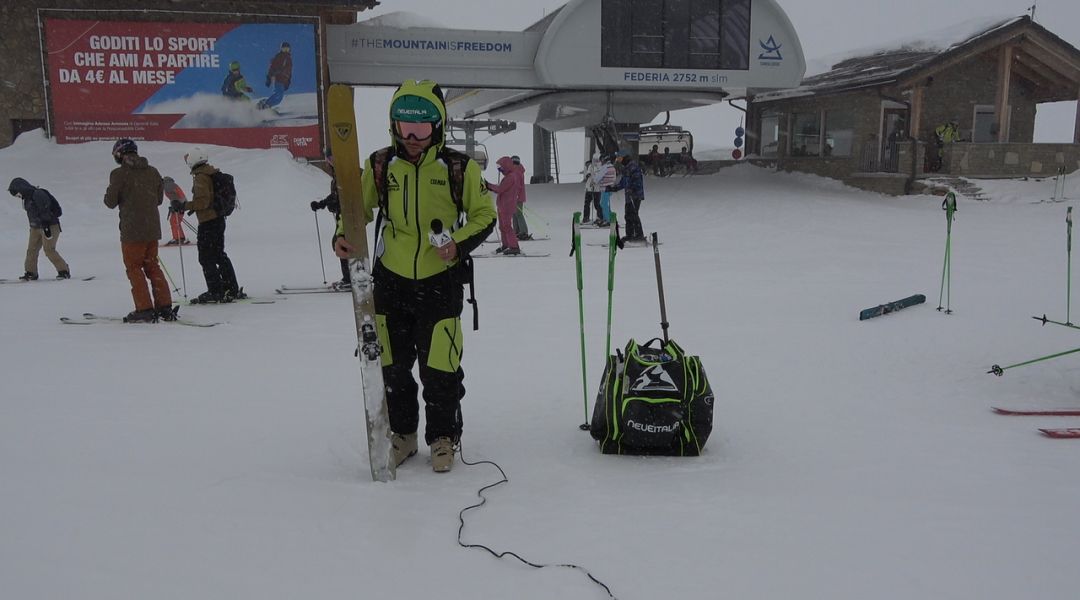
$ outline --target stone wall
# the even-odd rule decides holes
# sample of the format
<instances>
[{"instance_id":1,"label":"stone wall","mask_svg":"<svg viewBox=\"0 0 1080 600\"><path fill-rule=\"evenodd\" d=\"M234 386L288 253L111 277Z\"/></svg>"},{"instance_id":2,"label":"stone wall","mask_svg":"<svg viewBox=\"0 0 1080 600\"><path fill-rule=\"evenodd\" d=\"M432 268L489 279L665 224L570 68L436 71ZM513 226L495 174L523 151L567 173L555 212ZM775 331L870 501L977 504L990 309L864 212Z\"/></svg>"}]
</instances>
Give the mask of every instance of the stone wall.
<instances>
[{"instance_id":1,"label":"stone wall","mask_svg":"<svg viewBox=\"0 0 1080 600\"><path fill-rule=\"evenodd\" d=\"M13 120L46 120L47 103L43 75L42 41L38 27L39 9L56 9L41 12L41 17L87 19L143 21L236 22L252 23L281 21L281 17L268 17L259 15L322 16L325 22L355 23L357 9L324 9L310 5L252 0L191 0L180 3L170 0L5 0L0 3L0 21L4 28L0 41L0 148L10 145L14 137ZM129 10L133 12L99 12L106 10Z\"/></svg>"},{"instance_id":2,"label":"stone wall","mask_svg":"<svg viewBox=\"0 0 1080 600\"><path fill-rule=\"evenodd\" d=\"M951 175L973 177L998 177L1043 176L1056 174L1059 168L1065 167L1067 174L1080 169L1080 144L1030 144L1010 143L1006 144L990 143L983 144L965 143L946 144L943 172Z\"/></svg>"}]
</instances>

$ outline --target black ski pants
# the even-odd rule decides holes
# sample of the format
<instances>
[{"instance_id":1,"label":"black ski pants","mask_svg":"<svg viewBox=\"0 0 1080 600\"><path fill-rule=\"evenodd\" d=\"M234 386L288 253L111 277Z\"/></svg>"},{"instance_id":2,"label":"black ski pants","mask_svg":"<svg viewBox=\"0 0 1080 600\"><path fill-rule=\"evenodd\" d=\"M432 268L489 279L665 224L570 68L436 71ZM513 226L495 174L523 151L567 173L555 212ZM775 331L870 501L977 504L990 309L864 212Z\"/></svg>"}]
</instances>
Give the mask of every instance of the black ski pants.
<instances>
[{"instance_id":1,"label":"black ski pants","mask_svg":"<svg viewBox=\"0 0 1080 600\"><path fill-rule=\"evenodd\" d=\"M419 387L413 375L413 366L419 359L419 376L422 384L426 426L424 440L429 445L441 436L459 440L462 431L461 400L466 392L463 385L464 373L460 367L463 334L460 319L464 296L462 284L453 270L421 280L402 278L377 263L375 270L374 298L377 314L376 319L383 348L383 372L390 426L393 432L404 435L417 432L419 425Z\"/></svg>"},{"instance_id":2,"label":"black ski pants","mask_svg":"<svg viewBox=\"0 0 1080 600\"><path fill-rule=\"evenodd\" d=\"M585 198L583 212L582 222L586 223L590 221L590 205L594 208L598 219L602 219L603 215L600 206L601 192L597 191L593 191L591 192L585 192Z\"/></svg>"},{"instance_id":3,"label":"black ski pants","mask_svg":"<svg viewBox=\"0 0 1080 600\"><path fill-rule=\"evenodd\" d=\"M225 240L226 218L219 217L212 220L199 223L197 230L197 242L198 258L209 292L217 296L221 296L228 292L236 294L239 288L233 266L225 251Z\"/></svg>"},{"instance_id":4,"label":"black ski pants","mask_svg":"<svg viewBox=\"0 0 1080 600\"><path fill-rule=\"evenodd\" d=\"M644 233L639 214L640 207L645 197L626 193L625 202L625 221L626 237L632 239L644 239Z\"/></svg>"}]
</instances>

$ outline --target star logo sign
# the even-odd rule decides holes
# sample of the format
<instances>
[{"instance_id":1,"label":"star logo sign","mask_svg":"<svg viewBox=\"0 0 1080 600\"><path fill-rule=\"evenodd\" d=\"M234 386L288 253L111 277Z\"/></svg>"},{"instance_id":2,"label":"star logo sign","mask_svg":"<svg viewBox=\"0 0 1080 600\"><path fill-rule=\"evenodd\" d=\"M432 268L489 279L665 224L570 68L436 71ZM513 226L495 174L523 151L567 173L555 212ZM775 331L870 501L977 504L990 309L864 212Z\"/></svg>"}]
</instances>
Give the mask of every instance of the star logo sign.
<instances>
[{"instance_id":1,"label":"star logo sign","mask_svg":"<svg viewBox=\"0 0 1080 600\"><path fill-rule=\"evenodd\" d=\"M783 55L779 52L783 45L775 41L774 37L770 35L767 41L763 41L759 40L759 44L763 51L758 58L760 60L783 60Z\"/></svg>"}]
</instances>

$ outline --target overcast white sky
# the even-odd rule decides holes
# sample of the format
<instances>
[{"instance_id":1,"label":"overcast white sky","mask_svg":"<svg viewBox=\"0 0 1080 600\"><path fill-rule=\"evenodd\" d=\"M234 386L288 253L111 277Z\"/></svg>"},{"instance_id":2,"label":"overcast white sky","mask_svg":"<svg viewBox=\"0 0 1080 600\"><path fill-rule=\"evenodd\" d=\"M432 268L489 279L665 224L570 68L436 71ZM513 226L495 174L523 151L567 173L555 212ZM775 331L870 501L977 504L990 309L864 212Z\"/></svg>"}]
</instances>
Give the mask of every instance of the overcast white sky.
<instances>
[{"instance_id":1,"label":"overcast white sky","mask_svg":"<svg viewBox=\"0 0 1080 600\"><path fill-rule=\"evenodd\" d=\"M979 17L1023 15L1035 0L911 0L889 3L872 0L780 0L780 4L794 24L808 61L858 48L874 46L893 39L908 39ZM455 0L452 4L442 0L382 0L381 7L360 14L361 19L397 11L410 12L443 22L447 27L483 29L522 30L565 2L558 0L516 0L501 2L486 0ZM700 144L708 140L710 146L729 146L741 113L725 106L673 113L672 122L691 128ZM1074 46L1080 47L1080 0L1038 0L1035 17L1038 22ZM1036 142L1071 142L1076 109L1076 102L1042 106L1037 121ZM528 137L512 134L513 141L490 140L498 147L510 147L504 152L531 156ZM564 154L581 155L581 134L560 134L560 145Z\"/></svg>"}]
</instances>

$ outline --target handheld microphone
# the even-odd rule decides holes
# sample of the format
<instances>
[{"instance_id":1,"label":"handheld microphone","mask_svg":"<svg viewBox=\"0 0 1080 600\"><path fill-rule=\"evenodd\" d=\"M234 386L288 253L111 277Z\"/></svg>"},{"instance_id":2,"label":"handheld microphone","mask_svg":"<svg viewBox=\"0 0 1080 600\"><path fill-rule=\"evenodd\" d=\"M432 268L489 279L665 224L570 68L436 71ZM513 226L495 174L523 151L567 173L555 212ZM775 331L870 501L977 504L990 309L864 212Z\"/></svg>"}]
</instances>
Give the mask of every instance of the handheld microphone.
<instances>
[{"instance_id":1,"label":"handheld microphone","mask_svg":"<svg viewBox=\"0 0 1080 600\"><path fill-rule=\"evenodd\" d=\"M440 248L453 241L450 235L444 230L443 225L440 219L433 219L431 222L431 231L429 234L429 242L435 247Z\"/></svg>"}]
</instances>

